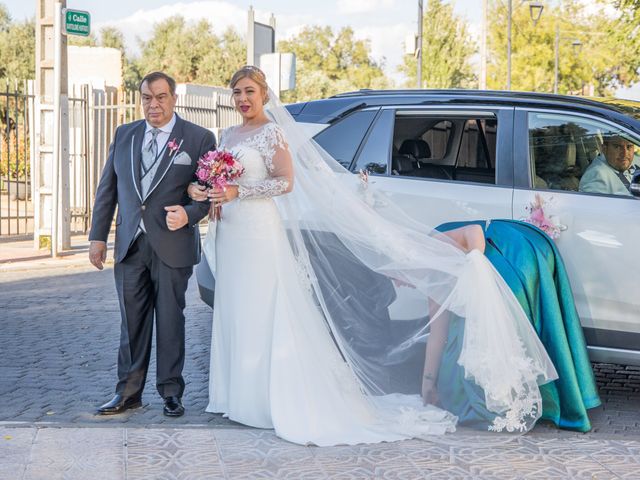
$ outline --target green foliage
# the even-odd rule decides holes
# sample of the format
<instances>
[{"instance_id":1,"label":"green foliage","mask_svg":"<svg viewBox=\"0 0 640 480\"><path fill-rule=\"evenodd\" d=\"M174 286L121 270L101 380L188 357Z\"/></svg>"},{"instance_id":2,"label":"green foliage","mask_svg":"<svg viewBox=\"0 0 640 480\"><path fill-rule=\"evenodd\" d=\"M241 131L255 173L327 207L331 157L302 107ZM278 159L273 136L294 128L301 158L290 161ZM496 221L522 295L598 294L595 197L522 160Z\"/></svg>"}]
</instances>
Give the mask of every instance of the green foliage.
<instances>
[{"instance_id":1,"label":"green foliage","mask_svg":"<svg viewBox=\"0 0 640 480\"><path fill-rule=\"evenodd\" d=\"M624 9L628 9L630 11L635 12L639 12L640 10L640 0L619 0L615 2L616 8Z\"/></svg>"},{"instance_id":2,"label":"green foliage","mask_svg":"<svg viewBox=\"0 0 640 480\"><path fill-rule=\"evenodd\" d=\"M4 31L8 29L11 23L11 17L7 7L4 4L0 3L0 31Z\"/></svg>"},{"instance_id":3,"label":"green foliage","mask_svg":"<svg viewBox=\"0 0 640 480\"><path fill-rule=\"evenodd\" d=\"M296 89L283 95L283 101L291 102L322 98L341 92L363 88L389 88L389 82L382 70L382 66L371 59L369 41L355 39L353 30L347 26L336 33L329 27L308 26L292 39L279 42L277 51L295 53L297 66L296 79Z\"/></svg>"},{"instance_id":4,"label":"green foliage","mask_svg":"<svg viewBox=\"0 0 640 480\"><path fill-rule=\"evenodd\" d=\"M609 18L605 15L587 14L582 1L576 0L564 0L561 11L557 6L546 5L540 21L535 26L530 18L529 11L525 6L514 9L512 27L512 90L552 92L554 83L555 43L556 29L559 29L559 93L581 92L587 85L593 85L596 95L611 95L615 87L628 85L637 80L640 63L639 49L640 45L637 35L633 33L637 28L630 28L632 21L623 14L620 18ZM487 83L490 89L506 89L507 69L506 6L496 1L490 14L488 46L489 54ZM577 51L571 44L577 40L582 44Z\"/></svg>"},{"instance_id":5,"label":"green foliage","mask_svg":"<svg viewBox=\"0 0 640 480\"><path fill-rule=\"evenodd\" d=\"M204 83L224 86L228 84L234 71L245 63L246 51L243 41L234 29L228 29L220 36L215 34L209 22L203 20L194 25L187 23L183 17L176 16L155 24L151 39L141 42L142 53L138 63L139 72L146 72L161 70L174 77L177 82Z\"/></svg>"},{"instance_id":6,"label":"green foliage","mask_svg":"<svg viewBox=\"0 0 640 480\"><path fill-rule=\"evenodd\" d=\"M124 37L121 31L114 27L103 27L100 31L100 46L108 48L115 48L120 50L124 53L125 48L125 44Z\"/></svg>"},{"instance_id":7,"label":"green foliage","mask_svg":"<svg viewBox=\"0 0 640 480\"><path fill-rule=\"evenodd\" d=\"M428 0L423 17L423 35L422 76L423 88L447 88L470 87L476 82L470 62L470 58L475 52L474 43L470 37L467 23L453 13L453 5L442 0ZM399 71L405 74L407 81L406 86L415 88L417 81L417 59L413 56L405 56L403 64L399 66Z\"/></svg>"},{"instance_id":8,"label":"green foliage","mask_svg":"<svg viewBox=\"0 0 640 480\"><path fill-rule=\"evenodd\" d=\"M29 145L29 136L21 135L18 137L15 130L4 131L0 135L0 144L2 148L0 150L0 177L11 179L20 179L29 178L30 174L30 169L29 158L30 154Z\"/></svg>"},{"instance_id":9,"label":"green foliage","mask_svg":"<svg viewBox=\"0 0 640 480\"><path fill-rule=\"evenodd\" d=\"M7 9L3 4L0 4L0 78L16 80L33 79L35 71L35 28L33 20L27 20L19 22L13 22Z\"/></svg>"},{"instance_id":10,"label":"green foliage","mask_svg":"<svg viewBox=\"0 0 640 480\"><path fill-rule=\"evenodd\" d=\"M100 46L108 48L115 48L121 51L123 81L125 90L137 90L140 81L142 77L137 63L133 60L127 57L125 49L125 44L124 37L121 31L114 27L105 27L100 30Z\"/></svg>"},{"instance_id":11,"label":"green foliage","mask_svg":"<svg viewBox=\"0 0 640 480\"><path fill-rule=\"evenodd\" d=\"M224 32L216 44L212 44L204 56L198 70L197 84L198 83L227 87L234 73L246 63L246 45L244 39L233 28L229 27Z\"/></svg>"},{"instance_id":12,"label":"green foliage","mask_svg":"<svg viewBox=\"0 0 640 480\"><path fill-rule=\"evenodd\" d=\"M67 45L72 46L89 46L93 47L98 46L98 41L94 33L92 32L87 36L71 35L67 35Z\"/></svg>"}]
</instances>

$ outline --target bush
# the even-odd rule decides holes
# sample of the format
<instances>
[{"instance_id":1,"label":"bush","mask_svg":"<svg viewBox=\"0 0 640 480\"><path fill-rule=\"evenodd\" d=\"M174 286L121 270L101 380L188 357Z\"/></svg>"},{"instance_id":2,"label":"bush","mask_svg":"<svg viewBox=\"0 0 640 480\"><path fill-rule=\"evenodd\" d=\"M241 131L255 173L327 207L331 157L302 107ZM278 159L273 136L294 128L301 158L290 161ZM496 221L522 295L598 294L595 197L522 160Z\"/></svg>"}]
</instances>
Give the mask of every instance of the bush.
<instances>
[{"instance_id":1,"label":"bush","mask_svg":"<svg viewBox=\"0 0 640 480\"><path fill-rule=\"evenodd\" d=\"M17 143L15 140L15 132L11 131L9 137L4 134L0 136L1 147L0 156L0 176L4 178L17 179L30 178L30 151L28 139L23 135Z\"/></svg>"}]
</instances>

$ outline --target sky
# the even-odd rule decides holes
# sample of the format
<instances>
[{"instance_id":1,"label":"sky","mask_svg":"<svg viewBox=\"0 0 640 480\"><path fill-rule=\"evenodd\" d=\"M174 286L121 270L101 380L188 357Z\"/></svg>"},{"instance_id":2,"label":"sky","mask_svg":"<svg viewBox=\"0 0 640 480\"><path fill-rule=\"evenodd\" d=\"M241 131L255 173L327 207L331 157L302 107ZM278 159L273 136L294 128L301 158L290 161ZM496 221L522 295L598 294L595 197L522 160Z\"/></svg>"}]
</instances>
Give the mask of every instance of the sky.
<instances>
[{"instance_id":1,"label":"sky","mask_svg":"<svg viewBox=\"0 0 640 480\"><path fill-rule=\"evenodd\" d=\"M346 26L352 26L358 38L369 38L373 57L378 61L384 61L384 71L397 81L403 79L397 70L404 53L404 44L407 34L417 32L418 0L328 0L309 2L294 0L183 0L177 2L166 0L67 0L67 7L91 12L92 30L96 32L103 26L116 26L124 33L128 51L137 52L137 38L147 38L155 22L179 13L189 20L208 19L216 31L221 31L231 24L243 35L246 31L248 9L251 4L256 12L256 21L267 23L272 12L276 19L276 41L289 38L300 30L303 25L328 25L336 29ZM34 15L36 2L32 0L1 0L8 8L13 19L20 20ZM471 23L478 25L481 14L481 2L477 0L453 0L456 12L466 16Z\"/></svg>"},{"instance_id":2,"label":"sky","mask_svg":"<svg viewBox=\"0 0 640 480\"><path fill-rule=\"evenodd\" d=\"M234 26L242 35L246 33L248 8L252 4L256 13L256 21L267 23L272 13L276 19L276 41L289 38L301 30L304 25L329 25L336 30L344 26L352 26L357 38L370 40L372 56L378 61L382 62L385 73L399 84L404 78L397 70L403 59L405 38L417 30L418 0L327 0L308 2L296 0L182 0L177 2L169 0L67 0L67 7L91 12L92 31L97 32L104 26L115 26L124 33L126 45L129 52L135 54L139 51L137 39L148 39L154 23L179 13L188 20L207 19L213 26L215 31L221 32L228 26ZM477 36L480 30L481 0L451 0L456 13L467 19L472 34ZM0 0L8 8L12 18L19 20L35 16L36 0ZM640 99L640 87L620 93L626 97ZM588 4L594 4L597 0L582 0ZM561 0L546 0L547 5Z\"/></svg>"}]
</instances>

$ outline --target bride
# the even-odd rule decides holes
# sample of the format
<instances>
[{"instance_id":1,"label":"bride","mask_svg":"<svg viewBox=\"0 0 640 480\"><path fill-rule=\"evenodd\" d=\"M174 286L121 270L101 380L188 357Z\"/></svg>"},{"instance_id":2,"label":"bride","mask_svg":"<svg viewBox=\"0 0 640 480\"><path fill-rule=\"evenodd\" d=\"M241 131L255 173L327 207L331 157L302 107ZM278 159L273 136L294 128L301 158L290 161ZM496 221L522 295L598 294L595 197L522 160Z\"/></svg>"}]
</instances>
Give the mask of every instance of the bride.
<instances>
[{"instance_id":1,"label":"bride","mask_svg":"<svg viewBox=\"0 0 640 480\"><path fill-rule=\"evenodd\" d=\"M386 197L365 187L305 134L269 90L262 70L248 65L235 73L231 81L235 104L244 122L221 133L220 147L233 153L246 169L236 184L217 191L191 185L188 195L197 200L210 199L214 214L204 244L204 252L216 277L208 412L220 413L237 422L260 428L273 428L278 436L295 443L322 445L370 443L411 438L436 438L458 430L524 432L541 416L542 405L539 386L558 377L526 315L503 280L483 255L483 230L471 226L441 235L408 218ZM424 298L425 318L411 321L394 318L388 306L395 300L395 287L416 289ZM455 366L443 361L446 349L455 349ZM474 420L463 424L457 419L461 414ZM472 405L473 415L460 412Z\"/></svg>"}]
</instances>

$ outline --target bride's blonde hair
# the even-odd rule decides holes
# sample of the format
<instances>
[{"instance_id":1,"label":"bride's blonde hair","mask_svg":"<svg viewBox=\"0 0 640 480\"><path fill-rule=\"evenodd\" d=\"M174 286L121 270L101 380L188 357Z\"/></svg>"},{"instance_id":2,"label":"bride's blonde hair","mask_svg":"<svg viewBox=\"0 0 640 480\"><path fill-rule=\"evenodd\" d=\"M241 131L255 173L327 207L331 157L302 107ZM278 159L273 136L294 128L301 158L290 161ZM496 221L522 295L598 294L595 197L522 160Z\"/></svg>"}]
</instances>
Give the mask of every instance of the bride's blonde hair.
<instances>
[{"instance_id":1,"label":"bride's blonde hair","mask_svg":"<svg viewBox=\"0 0 640 480\"><path fill-rule=\"evenodd\" d=\"M258 84L264 93L264 98L263 103L266 104L269 100L268 90L269 90L265 75L263 71L257 67L250 65L245 65L234 73L230 82L230 87L233 89L240 80L244 78L248 78Z\"/></svg>"}]
</instances>

